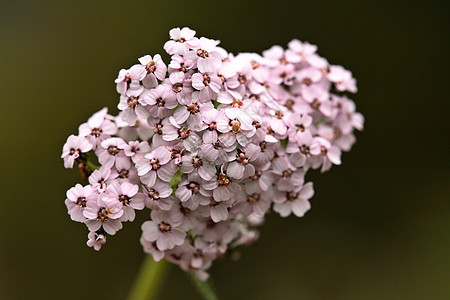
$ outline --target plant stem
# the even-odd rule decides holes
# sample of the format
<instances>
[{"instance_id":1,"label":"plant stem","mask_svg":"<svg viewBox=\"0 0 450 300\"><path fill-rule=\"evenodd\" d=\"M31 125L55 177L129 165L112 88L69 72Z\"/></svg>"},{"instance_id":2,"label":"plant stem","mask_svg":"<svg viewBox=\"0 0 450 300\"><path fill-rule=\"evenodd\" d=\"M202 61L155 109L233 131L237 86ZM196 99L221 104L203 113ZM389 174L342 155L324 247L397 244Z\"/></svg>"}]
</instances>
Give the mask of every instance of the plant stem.
<instances>
[{"instance_id":1,"label":"plant stem","mask_svg":"<svg viewBox=\"0 0 450 300\"><path fill-rule=\"evenodd\" d=\"M86 166L92 170L97 170L101 167L97 166L90 161L88 159L86 162Z\"/></svg>"},{"instance_id":2,"label":"plant stem","mask_svg":"<svg viewBox=\"0 0 450 300\"><path fill-rule=\"evenodd\" d=\"M164 259L159 262L155 262L151 255L146 255L138 275L128 296L128 300L152 300L156 298L161 288L167 273L168 264Z\"/></svg>"},{"instance_id":3,"label":"plant stem","mask_svg":"<svg viewBox=\"0 0 450 300\"><path fill-rule=\"evenodd\" d=\"M199 279L192 273L188 272L187 274L188 276L196 287L199 293L202 295L203 299L208 300L218 300L218 298L216 294L209 281L203 281Z\"/></svg>"}]
</instances>

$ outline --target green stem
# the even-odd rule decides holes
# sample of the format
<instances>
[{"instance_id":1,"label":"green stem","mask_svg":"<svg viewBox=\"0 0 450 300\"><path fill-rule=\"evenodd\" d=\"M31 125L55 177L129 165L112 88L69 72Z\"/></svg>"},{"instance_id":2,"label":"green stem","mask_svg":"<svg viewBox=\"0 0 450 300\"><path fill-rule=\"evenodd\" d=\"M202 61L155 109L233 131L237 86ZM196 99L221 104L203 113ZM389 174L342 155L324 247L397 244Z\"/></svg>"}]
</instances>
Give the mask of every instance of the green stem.
<instances>
[{"instance_id":1,"label":"green stem","mask_svg":"<svg viewBox=\"0 0 450 300\"><path fill-rule=\"evenodd\" d=\"M198 291L203 297L203 299L208 300L218 300L218 298L215 293L209 281L203 281L197 278L193 273L189 272L187 274L188 276L196 287Z\"/></svg>"},{"instance_id":2,"label":"green stem","mask_svg":"<svg viewBox=\"0 0 450 300\"><path fill-rule=\"evenodd\" d=\"M88 159L86 162L86 166L92 170L97 170L101 167L97 166L90 161Z\"/></svg>"},{"instance_id":3,"label":"green stem","mask_svg":"<svg viewBox=\"0 0 450 300\"><path fill-rule=\"evenodd\" d=\"M159 262L155 262L151 256L147 255L142 265L138 275L130 292L128 296L128 300L152 300L156 298L161 288L163 283L166 276L168 264L165 260Z\"/></svg>"}]
</instances>

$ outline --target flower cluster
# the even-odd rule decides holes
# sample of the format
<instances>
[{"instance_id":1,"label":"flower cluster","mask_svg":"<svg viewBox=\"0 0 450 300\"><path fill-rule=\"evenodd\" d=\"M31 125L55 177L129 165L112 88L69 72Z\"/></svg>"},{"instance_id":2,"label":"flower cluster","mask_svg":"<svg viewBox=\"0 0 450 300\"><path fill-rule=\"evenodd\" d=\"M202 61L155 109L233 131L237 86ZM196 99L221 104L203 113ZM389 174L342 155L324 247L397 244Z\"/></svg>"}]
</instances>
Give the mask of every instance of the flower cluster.
<instances>
[{"instance_id":1,"label":"flower cluster","mask_svg":"<svg viewBox=\"0 0 450 300\"><path fill-rule=\"evenodd\" d=\"M354 102L345 96L342 92L356 92L356 82L349 71L340 66L331 65L316 53L317 46L295 40L289 42L287 50L276 45L260 54L253 53L232 54L218 46L219 41L202 37L197 39L195 31L185 27L172 29L163 49L170 55L170 62L167 66L159 55L139 57L139 63L128 69L122 69L115 81L120 98L118 116L109 115L106 108L96 113L85 123L80 126L78 136L71 135L62 149L65 168L77 166L89 184L83 186L79 184L67 191L66 205L72 220L86 224L89 230L87 245L99 251L109 235L113 235L122 228L122 223L135 220L135 210L150 209L150 219L142 224L141 242L145 251L158 261L164 258L203 279L208 277L206 271L214 260L237 246L250 243L257 238L256 226L261 224L265 215L271 208L283 217L293 214L301 218L310 208L309 199L314 195L312 182L305 183L305 173L310 169L328 170L333 165L341 165L341 151L349 151L355 140L353 129L362 130L364 117L355 111ZM92 159L94 153L101 167L97 167Z\"/></svg>"}]
</instances>

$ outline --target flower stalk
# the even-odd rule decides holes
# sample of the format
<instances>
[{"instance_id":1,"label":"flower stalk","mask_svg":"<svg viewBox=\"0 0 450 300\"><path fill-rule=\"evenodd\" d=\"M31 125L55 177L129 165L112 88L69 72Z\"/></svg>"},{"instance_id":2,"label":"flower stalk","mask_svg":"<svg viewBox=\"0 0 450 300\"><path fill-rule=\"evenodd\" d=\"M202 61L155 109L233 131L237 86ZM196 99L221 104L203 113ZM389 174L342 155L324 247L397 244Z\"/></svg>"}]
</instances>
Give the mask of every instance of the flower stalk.
<instances>
[{"instance_id":1,"label":"flower stalk","mask_svg":"<svg viewBox=\"0 0 450 300\"><path fill-rule=\"evenodd\" d=\"M156 263L150 255L146 255L138 275L128 296L127 300L151 300L156 299L161 289L168 271L169 264L164 260L157 262Z\"/></svg>"},{"instance_id":2,"label":"flower stalk","mask_svg":"<svg viewBox=\"0 0 450 300\"><path fill-rule=\"evenodd\" d=\"M197 289L198 292L202 295L204 300L218 300L218 298L214 290L210 284L210 281L203 281L198 278L192 273L187 273L187 275L190 279Z\"/></svg>"},{"instance_id":3,"label":"flower stalk","mask_svg":"<svg viewBox=\"0 0 450 300\"><path fill-rule=\"evenodd\" d=\"M131 289L127 299L130 300L150 300L157 299L169 271L169 265L164 259L156 263L151 256L147 255L143 262L140 270ZM187 275L201 295L204 300L217 300L218 298L213 289L209 281L203 281L199 279L192 273L188 272Z\"/></svg>"}]
</instances>

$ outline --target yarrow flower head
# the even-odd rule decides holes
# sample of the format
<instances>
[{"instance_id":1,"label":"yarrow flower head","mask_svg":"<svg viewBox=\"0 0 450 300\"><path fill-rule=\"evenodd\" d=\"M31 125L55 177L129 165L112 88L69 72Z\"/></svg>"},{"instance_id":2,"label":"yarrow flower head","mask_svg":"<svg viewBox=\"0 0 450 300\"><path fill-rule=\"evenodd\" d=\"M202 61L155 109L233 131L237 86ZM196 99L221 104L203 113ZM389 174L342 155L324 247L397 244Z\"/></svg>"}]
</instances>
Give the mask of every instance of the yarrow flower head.
<instances>
[{"instance_id":1,"label":"yarrow flower head","mask_svg":"<svg viewBox=\"0 0 450 300\"><path fill-rule=\"evenodd\" d=\"M109 235L113 235L123 227L123 223L135 221L136 211L145 210L149 219L142 224L141 243L145 252L153 256L155 261L166 259L203 280L208 278L207 270L214 260L237 247L250 244L259 236L256 227L262 224L266 213L272 209L284 218L292 214L301 218L311 207L310 200L314 193L312 182L306 182L305 177L310 169L319 169L323 172L342 163L342 153L350 150L355 141L354 131L363 129L364 119L344 92L356 93L356 81L350 72L341 66L333 65L318 55L316 46L296 40L290 42L287 49L275 45L261 55L254 53L231 54L219 46L220 41L197 36L195 31L186 27L172 29L163 49L171 56L167 65L159 54L142 56L134 66L120 70L116 81L120 112L118 116L109 115L105 107L79 126L79 136L71 135L63 147L62 157L66 168L78 167L87 184L78 184L67 191L66 206L71 219L85 224L89 230L87 245L99 251Z\"/></svg>"}]
</instances>

